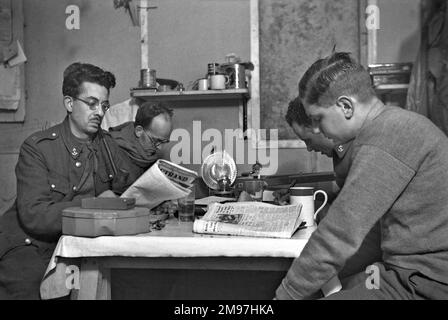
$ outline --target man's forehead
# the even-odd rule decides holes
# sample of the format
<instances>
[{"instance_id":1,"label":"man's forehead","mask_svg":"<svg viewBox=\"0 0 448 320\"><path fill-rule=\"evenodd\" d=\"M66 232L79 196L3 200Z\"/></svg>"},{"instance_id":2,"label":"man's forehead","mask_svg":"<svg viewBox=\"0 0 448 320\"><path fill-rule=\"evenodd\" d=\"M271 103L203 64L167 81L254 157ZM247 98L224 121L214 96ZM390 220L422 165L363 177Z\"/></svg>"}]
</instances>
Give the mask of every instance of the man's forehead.
<instances>
[{"instance_id":1,"label":"man's forehead","mask_svg":"<svg viewBox=\"0 0 448 320\"><path fill-rule=\"evenodd\" d=\"M172 129L172 121L169 117L164 114L160 114L153 118L149 126L149 128L153 133L159 137L169 137L171 133Z\"/></svg>"},{"instance_id":2,"label":"man's forehead","mask_svg":"<svg viewBox=\"0 0 448 320\"><path fill-rule=\"evenodd\" d=\"M91 82L85 81L84 80L79 87L80 89L80 93L87 94L87 95L95 97L99 95L103 95L107 98L109 93L107 89L107 88L99 84Z\"/></svg>"}]
</instances>

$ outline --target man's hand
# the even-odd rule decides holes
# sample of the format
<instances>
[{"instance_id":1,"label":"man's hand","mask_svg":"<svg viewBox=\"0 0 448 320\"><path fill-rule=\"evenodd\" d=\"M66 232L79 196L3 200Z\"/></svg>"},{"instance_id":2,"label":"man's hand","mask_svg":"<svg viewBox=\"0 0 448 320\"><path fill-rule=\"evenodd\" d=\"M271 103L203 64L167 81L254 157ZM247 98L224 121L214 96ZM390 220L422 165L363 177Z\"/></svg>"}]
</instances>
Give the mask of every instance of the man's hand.
<instances>
[{"instance_id":1,"label":"man's hand","mask_svg":"<svg viewBox=\"0 0 448 320\"><path fill-rule=\"evenodd\" d=\"M290 194L288 189L284 189L280 190L274 191L273 195L274 197L274 203L278 205L289 205L290 203Z\"/></svg>"},{"instance_id":2,"label":"man's hand","mask_svg":"<svg viewBox=\"0 0 448 320\"><path fill-rule=\"evenodd\" d=\"M114 192L110 190L107 190L105 191L98 196L98 197L105 198L116 198L118 197Z\"/></svg>"}]
</instances>

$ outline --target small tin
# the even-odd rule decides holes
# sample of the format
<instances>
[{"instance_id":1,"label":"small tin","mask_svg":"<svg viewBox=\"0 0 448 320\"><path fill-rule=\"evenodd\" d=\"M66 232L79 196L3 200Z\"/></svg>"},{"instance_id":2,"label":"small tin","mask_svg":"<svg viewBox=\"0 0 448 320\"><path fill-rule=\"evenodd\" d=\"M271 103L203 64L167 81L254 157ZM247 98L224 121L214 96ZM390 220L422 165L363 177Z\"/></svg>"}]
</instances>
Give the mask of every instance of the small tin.
<instances>
[{"instance_id":1,"label":"small tin","mask_svg":"<svg viewBox=\"0 0 448 320\"><path fill-rule=\"evenodd\" d=\"M220 67L219 63L209 63L208 66L208 75L211 75L220 74Z\"/></svg>"},{"instance_id":2,"label":"small tin","mask_svg":"<svg viewBox=\"0 0 448 320\"><path fill-rule=\"evenodd\" d=\"M157 88L156 77L156 70L154 69L141 69L141 87L150 88Z\"/></svg>"}]
</instances>

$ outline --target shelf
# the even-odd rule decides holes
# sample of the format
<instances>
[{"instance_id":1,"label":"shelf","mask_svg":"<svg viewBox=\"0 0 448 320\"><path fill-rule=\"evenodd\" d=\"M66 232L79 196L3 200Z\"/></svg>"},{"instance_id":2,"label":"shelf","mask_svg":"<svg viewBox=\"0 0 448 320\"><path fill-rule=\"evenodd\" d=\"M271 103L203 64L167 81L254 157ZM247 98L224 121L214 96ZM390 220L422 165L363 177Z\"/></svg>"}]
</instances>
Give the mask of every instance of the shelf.
<instances>
[{"instance_id":1,"label":"shelf","mask_svg":"<svg viewBox=\"0 0 448 320\"><path fill-rule=\"evenodd\" d=\"M132 88L131 91L131 96L137 98L141 98L147 101L152 100L176 101L197 100L232 100L245 99L249 98L249 93L248 89L235 89L217 90L197 91L199 90L191 91L177 91L159 92L155 92L151 90L139 88Z\"/></svg>"},{"instance_id":2,"label":"shelf","mask_svg":"<svg viewBox=\"0 0 448 320\"><path fill-rule=\"evenodd\" d=\"M375 86L374 89L379 92L392 91L404 91L408 90L409 86L409 84L383 84L381 85Z\"/></svg>"}]
</instances>

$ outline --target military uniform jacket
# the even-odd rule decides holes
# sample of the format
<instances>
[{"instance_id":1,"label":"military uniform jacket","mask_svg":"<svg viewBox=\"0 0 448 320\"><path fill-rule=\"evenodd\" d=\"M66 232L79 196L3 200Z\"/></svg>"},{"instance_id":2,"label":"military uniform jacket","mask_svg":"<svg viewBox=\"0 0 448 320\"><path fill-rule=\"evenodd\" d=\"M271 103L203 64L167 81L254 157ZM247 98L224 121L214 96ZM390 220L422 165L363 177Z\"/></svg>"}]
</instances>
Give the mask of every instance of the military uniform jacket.
<instances>
[{"instance_id":1,"label":"military uniform jacket","mask_svg":"<svg viewBox=\"0 0 448 320\"><path fill-rule=\"evenodd\" d=\"M17 198L15 204L2 217L0 225L0 235L4 240L0 245L0 258L13 247L34 242L38 244L55 244L62 232L62 210L68 207L80 206L82 198L96 196L107 190L120 194L136 180L138 173L133 170L129 159L106 132L100 132L90 144L82 143L71 134L68 117L62 123L44 131L33 134L22 144L16 169L17 183ZM93 174L93 185L86 191L85 184L88 177L91 183ZM92 162L95 166L95 172L89 175L85 167L90 165L90 173L92 168Z\"/></svg>"}]
</instances>

